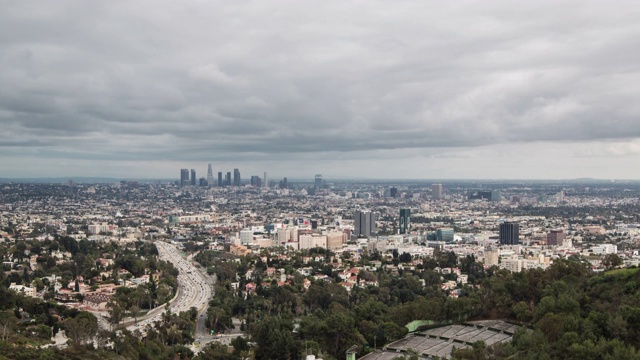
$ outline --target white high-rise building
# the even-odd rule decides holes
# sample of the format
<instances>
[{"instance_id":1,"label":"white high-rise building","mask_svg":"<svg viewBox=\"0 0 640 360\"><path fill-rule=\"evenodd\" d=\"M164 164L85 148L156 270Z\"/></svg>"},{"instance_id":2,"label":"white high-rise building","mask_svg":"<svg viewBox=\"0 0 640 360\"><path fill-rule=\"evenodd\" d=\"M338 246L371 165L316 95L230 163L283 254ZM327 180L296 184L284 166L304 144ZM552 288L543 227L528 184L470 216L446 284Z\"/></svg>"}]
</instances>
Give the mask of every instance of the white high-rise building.
<instances>
[{"instance_id":1,"label":"white high-rise building","mask_svg":"<svg viewBox=\"0 0 640 360\"><path fill-rule=\"evenodd\" d=\"M306 234L300 236L299 249L311 249L316 247L323 248L327 248L327 236L323 235L313 234Z\"/></svg>"},{"instance_id":2,"label":"white high-rise building","mask_svg":"<svg viewBox=\"0 0 640 360\"><path fill-rule=\"evenodd\" d=\"M326 235L327 239L327 248L334 251L337 250L341 249L343 244L344 234L343 232L331 232Z\"/></svg>"},{"instance_id":3,"label":"white high-rise building","mask_svg":"<svg viewBox=\"0 0 640 360\"><path fill-rule=\"evenodd\" d=\"M279 245L283 245L290 241L292 238L291 233L291 229L289 228L279 228L276 233L277 235L277 244Z\"/></svg>"},{"instance_id":4,"label":"white high-rise building","mask_svg":"<svg viewBox=\"0 0 640 360\"><path fill-rule=\"evenodd\" d=\"M253 242L253 237L254 231L251 229L242 229L240 232L240 240L241 244L246 245L244 244L249 244Z\"/></svg>"},{"instance_id":5,"label":"white high-rise building","mask_svg":"<svg viewBox=\"0 0 640 360\"><path fill-rule=\"evenodd\" d=\"M506 269L511 272L521 272L523 267L523 260L515 259L504 259L498 266L502 269Z\"/></svg>"},{"instance_id":6,"label":"white high-rise building","mask_svg":"<svg viewBox=\"0 0 640 360\"><path fill-rule=\"evenodd\" d=\"M499 258L500 254L498 249L492 249L490 248L485 251L484 256L484 264L488 267L495 266L499 265Z\"/></svg>"}]
</instances>

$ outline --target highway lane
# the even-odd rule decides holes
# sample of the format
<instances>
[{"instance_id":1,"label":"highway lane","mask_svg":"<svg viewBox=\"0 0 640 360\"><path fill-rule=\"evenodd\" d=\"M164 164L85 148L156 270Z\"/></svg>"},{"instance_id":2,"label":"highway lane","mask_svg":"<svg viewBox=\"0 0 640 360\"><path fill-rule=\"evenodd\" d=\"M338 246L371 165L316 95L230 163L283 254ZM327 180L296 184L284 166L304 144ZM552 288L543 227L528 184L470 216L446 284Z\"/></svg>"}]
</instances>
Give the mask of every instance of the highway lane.
<instances>
[{"instance_id":1,"label":"highway lane","mask_svg":"<svg viewBox=\"0 0 640 360\"><path fill-rule=\"evenodd\" d=\"M198 319L197 328L198 332L206 332L204 325L204 321L209 300L213 294L213 289L210 279L198 269L189 261L183 258L179 250L174 245L167 243L158 241L154 243L158 249L160 259L171 262L179 271L178 279L178 294L169 305L169 309L174 313L179 313L195 307L198 311L197 318ZM140 317L138 323L127 326L128 330L133 331L137 329L144 333L144 328L148 325L160 320L164 309L160 309L160 311L156 308L151 311L147 315Z\"/></svg>"}]
</instances>

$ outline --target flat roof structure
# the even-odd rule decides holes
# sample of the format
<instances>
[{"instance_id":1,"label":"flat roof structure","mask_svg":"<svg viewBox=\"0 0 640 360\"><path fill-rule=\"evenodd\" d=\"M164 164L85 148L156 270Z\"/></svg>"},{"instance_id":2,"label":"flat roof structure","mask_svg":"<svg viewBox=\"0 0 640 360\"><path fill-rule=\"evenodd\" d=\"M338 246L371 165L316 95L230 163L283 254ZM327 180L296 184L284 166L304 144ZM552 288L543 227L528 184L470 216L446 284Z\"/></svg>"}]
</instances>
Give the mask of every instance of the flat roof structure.
<instances>
[{"instance_id":1,"label":"flat roof structure","mask_svg":"<svg viewBox=\"0 0 640 360\"><path fill-rule=\"evenodd\" d=\"M483 320L443 326L413 333L402 339L388 344L381 350L364 356L360 360L390 360L414 352L418 354L422 359L429 359L435 356L442 358L450 358L452 349L458 349L470 347L475 341L484 341L487 346L502 342L510 342L514 334L521 326L498 320Z\"/></svg>"}]
</instances>

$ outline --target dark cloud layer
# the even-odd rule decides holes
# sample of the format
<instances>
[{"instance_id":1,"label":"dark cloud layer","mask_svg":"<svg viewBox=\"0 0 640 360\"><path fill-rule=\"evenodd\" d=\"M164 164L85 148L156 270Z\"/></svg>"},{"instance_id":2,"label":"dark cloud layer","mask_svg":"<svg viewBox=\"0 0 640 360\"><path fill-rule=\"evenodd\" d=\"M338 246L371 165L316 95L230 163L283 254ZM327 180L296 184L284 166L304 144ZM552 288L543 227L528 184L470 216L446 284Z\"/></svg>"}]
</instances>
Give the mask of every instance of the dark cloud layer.
<instances>
[{"instance_id":1,"label":"dark cloud layer","mask_svg":"<svg viewBox=\"0 0 640 360\"><path fill-rule=\"evenodd\" d=\"M13 164L18 157L107 161L245 161L251 157L274 164L289 155L303 153L305 159L321 159L341 153L375 152L377 157L446 156L450 149L465 151L503 144L581 144L594 141L633 142L640 136L640 6L636 2L566 1L506 2L342 1L313 3L296 1L54 1L1 1L0 10L0 164ZM634 144L608 153L636 154Z\"/></svg>"}]
</instances>

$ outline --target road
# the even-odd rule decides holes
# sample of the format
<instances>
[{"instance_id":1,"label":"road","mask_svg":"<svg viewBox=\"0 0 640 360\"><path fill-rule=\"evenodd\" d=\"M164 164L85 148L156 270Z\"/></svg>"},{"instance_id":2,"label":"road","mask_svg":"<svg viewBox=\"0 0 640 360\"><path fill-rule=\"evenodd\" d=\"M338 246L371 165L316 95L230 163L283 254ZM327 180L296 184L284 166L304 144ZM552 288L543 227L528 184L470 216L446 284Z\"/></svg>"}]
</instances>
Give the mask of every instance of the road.
<instances>
[{"instance_id":1,"label":"road","mask_svg":"<svg viewBox=\"0 0 640 360\"><path fill-rule=\"evenodd\" d=\"M157 241L154 243L158 250L160 259L171 262L179 271L178 279L178 289L176 297L169 303L169 309L174 313L179 313L188 310L194 306L198 311L197 317L198 321L196 325L199 333L206 333L204 326L204 322L209 300L213 294L213 288L211 279L193 265L191 261L184 259L180 252L173 244ZM164 307L150 310L148 314L138 318L137 324L128 325L127 329L131 331L138 330L143 331L147 324L152 324L156 321L160 320L165 308ZM132 320L128 320L124 324L130 324Z\"/></svg>"}]
</instances>

